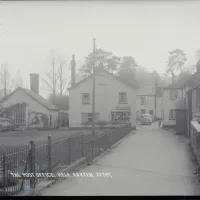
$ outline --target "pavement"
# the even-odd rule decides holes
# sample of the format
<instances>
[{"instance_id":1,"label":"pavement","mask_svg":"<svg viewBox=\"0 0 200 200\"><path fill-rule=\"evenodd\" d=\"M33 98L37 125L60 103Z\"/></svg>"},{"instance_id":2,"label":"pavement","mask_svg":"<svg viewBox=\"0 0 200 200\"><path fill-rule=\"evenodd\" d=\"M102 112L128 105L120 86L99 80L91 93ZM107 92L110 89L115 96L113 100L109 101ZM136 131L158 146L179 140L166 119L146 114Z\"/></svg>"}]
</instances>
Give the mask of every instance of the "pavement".
<instances>
[{"instance_id":1,"label":"pavement","mask_svg":"<svg viewBox=\"0 0 200 200\"><path fill-rule=\"evenodd\" d=\"M135 134L131 135L115 148L91 165L79 171L79 173L85 173L94 177L70 177L64 180L60 180L54 185L42 191L42 196L78 196L93 195L97 196L108 195L187 195L199 195L199 189L198 178L195 174L196 170L194 163L192 161L192 156L187 139L183 137L157 127L157 123L152 124L154 125L139 126ZM112 176L105 177L106 173Z\"/></svg>"}]
</instances>

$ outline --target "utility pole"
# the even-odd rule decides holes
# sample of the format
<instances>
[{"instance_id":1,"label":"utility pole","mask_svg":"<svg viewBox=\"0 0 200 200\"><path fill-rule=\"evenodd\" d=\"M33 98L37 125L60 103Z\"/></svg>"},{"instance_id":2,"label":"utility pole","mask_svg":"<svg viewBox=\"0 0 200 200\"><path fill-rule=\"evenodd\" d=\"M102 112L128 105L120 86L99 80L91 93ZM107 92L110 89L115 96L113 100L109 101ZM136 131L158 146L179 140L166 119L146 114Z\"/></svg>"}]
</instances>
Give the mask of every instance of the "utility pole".
<instances>
[{"instance_id":1,"label":"utility pole","mask_svg":"<svg viewBox=\"0 0 200 200\"><path fill-rule=\"evenodd\" d=\"M92 134L95 135L95 63L96 65L95 59L96 61L95 56L95 40L97 39L93 39L93 91L92 100L93 98L92 107Z\"/></svg>"}]
</instances>

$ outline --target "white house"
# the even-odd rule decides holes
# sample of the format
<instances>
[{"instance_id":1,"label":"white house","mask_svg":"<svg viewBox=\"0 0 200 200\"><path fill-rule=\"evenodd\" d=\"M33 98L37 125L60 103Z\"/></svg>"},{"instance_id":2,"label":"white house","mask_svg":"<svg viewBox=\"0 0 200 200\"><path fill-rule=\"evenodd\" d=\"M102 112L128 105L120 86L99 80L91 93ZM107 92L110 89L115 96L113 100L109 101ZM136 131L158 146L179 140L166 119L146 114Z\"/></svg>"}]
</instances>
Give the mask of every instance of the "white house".
<instances>
[{"instance_id":1,"label":"white house","mask_svg":"<svg viewBox=\"0 0 200 200\"><path fill-rule=\"evenodd\" d=\"M140 118L142 114L151 114L154 118L156 115L156 103L155 88L151 86L146 86L142 88L140 88L137 90L136 99L137 117Z\"/></svg>"},{"instance_id":2,"label":"white house","mask_svg":"<svg viewBox=\"0 0 200 200\"><path fill-rule=\"evenodd\" d=\"M31 74L30 77L30 84L31 90L19 87L11 93L5 98L0 101L0 104L1 108L6 109L10 108L12 117L16 125L25 127L29 127L45 126L51 128L56 128L58 125L58 117L59 109L47 100L43 98L43 97L39 95L39 75L37 74ZM43 120L42 124L41 125L41 120L37 121L39 120L34 121L36 118L36 114L38 119L44 116L46 120Z\"/></svg>"},{"instance_id":3,"label":"white house","mask_svg":"<svg viewBox=\"0 0 200 200\"><path fill-rule=\"evenodd\" d=\"M120 80L114 75L104 70L99 70L95 76L95 120L98 121L113 121L113 122L117 120L126 123L130 123L133 128L136 128L136 93L134 88ZM93 74L90 76L75 84L75 62L73 59L72 64L72 85L69 89L69 127L71 128L84 127L84 123L92 122L92 104L93 78Z\"/></svg>"},{"instance_id":4,"label":"white house","mask_svg":"<svg viewBox=\"0 0 200 200\"><path fill-rule=\"evenodd\" d=\"M165 87L163 90L163 127L172 127L176 125L176 115L175 106L176 100L181 99L185 99L185 83L188 79L189 75L185 77L180 79L173 84L172 83L169 87Z\"/></svg>"}]
</instances>

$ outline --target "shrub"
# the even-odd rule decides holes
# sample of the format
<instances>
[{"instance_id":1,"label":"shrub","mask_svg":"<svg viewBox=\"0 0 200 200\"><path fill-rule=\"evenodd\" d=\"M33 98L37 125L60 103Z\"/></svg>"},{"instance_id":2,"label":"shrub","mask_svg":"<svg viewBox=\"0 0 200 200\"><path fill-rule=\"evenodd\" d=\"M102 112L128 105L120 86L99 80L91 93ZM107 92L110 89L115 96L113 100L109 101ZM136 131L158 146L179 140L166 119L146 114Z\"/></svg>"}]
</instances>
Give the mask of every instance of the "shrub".
<instances>
[{"instance_id":1,"label":"shrub","mask_svg":"<svg viewBox=\"0 0 200 200\"><path fill-rule=\"evenodd\" d=\"M12 186L16 186L18 184L18 180L15 178L8 172L8 178L7 176L5 185L8 187ZM3 175L2 177L3 173L1 173L0 178L0 188L3 188L4 184L3 183Z\"/></svg>"}]
</instances>

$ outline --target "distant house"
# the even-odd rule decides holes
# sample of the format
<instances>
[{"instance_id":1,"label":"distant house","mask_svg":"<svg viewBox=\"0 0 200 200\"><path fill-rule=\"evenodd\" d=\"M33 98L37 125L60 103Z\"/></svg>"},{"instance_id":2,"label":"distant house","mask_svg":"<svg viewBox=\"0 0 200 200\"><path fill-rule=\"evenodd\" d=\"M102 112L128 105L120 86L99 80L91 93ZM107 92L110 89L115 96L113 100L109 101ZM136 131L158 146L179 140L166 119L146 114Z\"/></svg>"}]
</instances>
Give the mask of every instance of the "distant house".
<instances>
[{"instance_id":1,"label":"distant house","mask_svg":"<svg viewBox=\"0 0 200 200\"><path fill-rule=\"evenodd\" d=\"M104 70L98 70L95 75L96 79L95 84L95 122L104 121L112 123L117 122L116 121L129 124L135 129L136 127L136 92L134 87L124 82L114 75ZM71 128L84 127L84 123L89 123L91 128L92 116L92 104L93 78L93 74L77 83L75 83L75 62L76 61L72 60L72 68L71 72L72 80L72 85L69 89L69 127Z\"/></svg>"},{"instance_id":2,"label":"distant house","mask_svg":"<svg viewBox=\"0 0 200 200\"><path fill-rule=\"evenodd\" d=\"M147 86L137 89L136 99L137 117L137 118L141 118L141 115L144 114L150 114L152 115L154 119L163 117L162 116L162 88L160 87Z\"/></svg>"},{"instance_id":3,"label":"distant house","mask_svg":"<svg viewBox=\"0 0 200 200\"><path fill-rule=\"evenodd\" d=\"M140 88L137 90L136 99L137 117L140 118L142 114L151 114L155 119L156 112L155 105L156 103L155 88L150 86L146 86L142 88Z\"/></svg>"},{"instance_id":4,"label":"distant house","mask_svg":"<svg viewBox=\"0 0 200 200\"><path fill-rule=\"evenodd\" d=\"M174 83L167 87L163 88L163 123L163 127L174 127L176 124L176 101L181 99L185 99L186 93L186 91L185 84L190 77L190 75L180 79Z\"/></svg>"},{"instance_id":5,"label":"distant house","mask_svg":"<svg viewBox=\"0 0 200 200\"><path fill-rule=\"evenodd\" d=\"M59 109L47 100L43 98L43 97L39 95L39 75L37 74L31 74L30 77L30 84L31 90L19 87L11 93L5 98L0 101L0 105L2 110L6 110L5 109L9 110L9 112L13 121L16 125L21 126L25 128L34 127L38 127L42 128L43 127L56 128L58 125L58 115ZM5 114L4 112L5 116L8 112L7 112Z\"/></svg>"}]
</instances>

